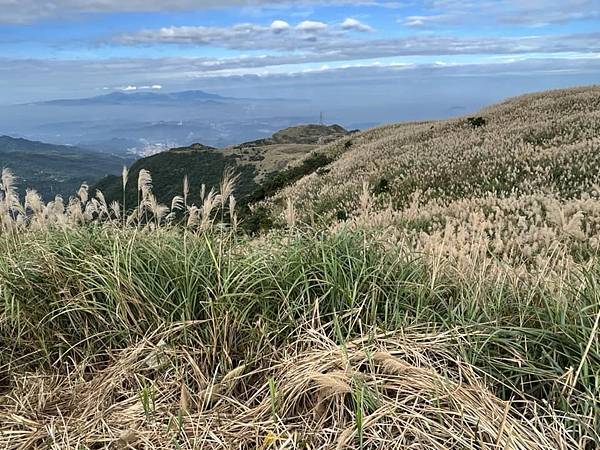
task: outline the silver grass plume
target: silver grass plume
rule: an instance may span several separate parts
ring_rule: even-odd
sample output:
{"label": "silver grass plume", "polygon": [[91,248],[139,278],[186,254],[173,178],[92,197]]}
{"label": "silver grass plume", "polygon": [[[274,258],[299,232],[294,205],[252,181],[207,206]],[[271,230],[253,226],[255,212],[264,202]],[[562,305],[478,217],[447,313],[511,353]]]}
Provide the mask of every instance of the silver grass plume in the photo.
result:
{"label": "silver grass plume", "polygon": [[201,226],[200,224],[202,230],[206,230],[211,222],[211,215],[214,208],[218,201],[217,195],[214,189],[211,189],[209,193],[206,196],[203,203],[201,212],[202,214]]}
{"label": "silver grass plume", "polygon": [[145,169],[141,169],[138,175],[138,192],[141,192],[142,196],[142,199],[145,199],[150,193],[152,189],[152,178],[150,172]]}
{"label": "silver grass plume", "polygon": [[99,202],[95,199],[93,198],[92,200],[85,205],[84,216],[86,222],[90,222],[94,219],[94,215],[99,213],[100,211],[100,206]]}
{"label": "silver grass plume", "polygon": [[5,194],[5,200],[8,193],[12,191],[16,182],[16,178],[13,173],[9,168],[5,168],[2,170],[1,181],[1,187]]}
{"label": "silver grass plume", "polygon": [[225,171],[222,178],[220,185],[220,197],[219,199],[222,206],[224,206],[224,204],[233,192],[238,179],[239,175],[234,174],[233,170],[228,167]]}
{"label": "silver grass plume", "polygon": [[174,212],[178,210],[183,210],[185,206],[185,198],[180,196],[174,196],[171,202],[170,212]]}
{"label": "silver grass plume", "polygon": [[235,231],[237,228],[237,215],[235,210],[236,206],[236,200],[233,194],[231,194],[229,198],[229,209],[230,221],[233,228]]}
{"label": "silver grass plume", "polygon": [[194,228],[198,225],[199,221],[200,211],[198,207],[194,205],[188,207],[188,215],[187,224],[186,224],[188,228]]}
{"label": "silver grass plume", "polygon": [[[67,215],[69,224],[73,226],[78,225],[84,222],[85,220],[84,214],[82,210],[82,205],[81,200],[77,197],[71,198],[67,207]],[[53,212],[53,216],[56,217],[55,205],[56,201],[52,205]]]}
{"label": "silver grass plume", "polygon": [[59,195],[56,195],[54,200],[53,213],[61,215],[64,215],[65,211],[65,207],[63,198]]}
{"label": "silver grass plume", "polygon": [[123,191],[125,191],[127,185],[129,173],[127,166],[123,166],[122,175],[122,183]]}
{"label": "silver grass plume", "polygon": [[367,216],[371,210],[372,206],[372,201],[373,201],[370,190],[370,186],[367,181],[363,181],[361,193],[359,197],[360,211],[363,216]]}
{"label": "silver grass plume", "polygon": [[121,217],[121,209],[120,205],[118,201],[112,201],[110,205],[110,210],[115,219],[119,220]]}
{"label": "silver grass plume", "polygon": [[10,212],[14,210],[18,211],[22,211],[23,209],[19,202],[19,198],[18,194],[16,190],[16,178],[11,170],[5,167],[2,171],[0,187],[4,192],[4,203],[8,211],[9,216]]}
{"label": "silver grass plume", "polygon": [[89,197],[89,186],[85,183],[83,183],[79,189],[77,193],[78,196],[83,204],[87,204]]}
{"label": "silver grass plume", "polygon": [[108,216],[110,215],[107,203],[104,195],[101,191],[101,190],[97,189],[96,192],[96,199],[98,200],[99,204],[99,208],[100,220],[104,215]]}
{"label": "silver grass plume", "polygon": [[146,208],[147,206],[148,211],[152,213],[156,220],[158,222],[165,217],[169,210],[167,206],[159,203],[156,197],[152,193],[148,193],[145,202]]}
{"label": "silver grass plume", "polygon": [[189,192],[189,180],[188,175],[185,175],[183,181],[183,200],[184,208],[187,207],[187,203]]}
{"label": "silver grass plume", "polygon": [[32,189],[27,189],[25,197],[25,205],[24,203],[25,208],[30,210],[34,214],[38,214],[44,211],[44,203],[41,198],[41,197],[37,191]]}
{"label": "silver grass plume", "polygon": [[289,196],[286,201],[286,208],[284,214],[284,218],[288,227],[293,228],[296,224],[296,213],[294,205],[292,200]]}

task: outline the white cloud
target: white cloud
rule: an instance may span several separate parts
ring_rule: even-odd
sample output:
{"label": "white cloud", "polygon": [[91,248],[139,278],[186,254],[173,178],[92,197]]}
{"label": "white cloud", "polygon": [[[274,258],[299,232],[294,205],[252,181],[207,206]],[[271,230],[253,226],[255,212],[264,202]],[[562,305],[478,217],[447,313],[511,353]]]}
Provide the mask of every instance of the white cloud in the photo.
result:
{"label": "white cloud", "polygon": [[[137,86],[168,85],[175,80],[189,80],[197,77],[220,76],[233,73],[243,75],[274,68],[282,72],[291,72],[310,64],[344,64],[384,58],[403,58],[408,63],[411,56],[426,57],[451,63],[451,55],[488,55],[488,59],[501,56],[512,58],[519,56],[525,58],[546,54],[555,59],[561,55],[565,65],[576,59],[588,61],[595,58],[600,62],[600,33],[585,33],[570,35],[544,36],[522,38],[470,38],[422,36],[398,39],[374,39],[367,41],[343,38],[335,40],[325,39],[314,42],[308,42],[302,52],[255,56],[237,56],[222,58],[177,57],[167,58],[115,58],[103,60],[57,60],[0,58],[0,78],[7,85],[26,86],[30,89],[43,85],[42,80],[46,77],[48,86],[77,84],[94,88],[101,86]],[[580,67],[592,67],[586,61]]]}
{"label": "white cloud", "polygon": [[[83,14],[175,11],[188,11],[212,8],[242,7],[257,8],[265,7],[282,9],[308,5],[329,6],[339,5],[390,8],[401,10],[406,5],[415,2],[403,2],[383,0],[221,0],[0,0],[0,23],[26,23]],[[427,18],[440,16],[449,23],[465,24],[469,23],[494,22],[536,26],[577,20],[596,19],[600,17],[600,2],[596,0],[423,0],[419,2],[424,6],[423,23],[438,23]],[[420,25],[418,18],[411,21],[401,23]]]}
{"label": "white cloud", "polygon": [[373,28],[353,18],[346,18],[341,25],[342,29],[347,30],[362,32],[372,32]]}
{"label": "white cloud", "polygon": [[247,63],[256,66],[295,64],[330,61],[354,61],[362,59],[395,56],[493,55],[548,53],[574,53],[591,54],[600,52],[600,33],[583,33],[566,35],[510,36],[480,36],[472,37],[424,35],[372,39],[366,40],[357,38],[351,32],[358,25],[353,21],[347,21],[345,30],[342,23],[328,25],[322,22],[304,21],[284,32],[275,31],[272,27],[247,23],[226,27],[173,27],[154,30],[145,30],[115,37],[116,41],[124,45],[171,44],[198,46],[208,46],[246,51],[276,51],[284,53],[276,56],[224,58],[207,59],[203,64],[207,69],[218,70],[236,60],[242,69]]}
{"label": "white cloud", "polygon": [[114,38],[116,42],[127,45],[152,44],[157,43],[202,46],[212,46],[231,49],[242,50],[271,49],[283,51],[293,51],[312,47],[320,38],[329,39],[340,38],[341,34],[349,31],[336,26],[331,27],[326,23],[314,21],[304,21],[293,27],[287,22],[280,20],[276,20],[268,26],[249,23],[244,23],[226,27],[185,26],[143,30],[136,32],[119,35]]}
{"label": "white cloud", "polygon": [[273,32],[276,33],[280,33],[286,31],[290,29],[290,25],[288,22],[281,20],[276,20],[274,21],[273,21],[270,27]]}
{"label": "white cloud", "polygon": [[100,89],[104,90],[117,91],[132,92],[140,90],[159,90],[163,88],[163,86],[158,84],[152,85],[141,85],[128,84],[124,85],[116,86],[108,87],[110,86],[105,86]]}
{"label": "white cloud", "polygon": [[402,23],[407,26],[414,27],[419,27],[425,25],[425,24],[428,20],[428,16],[407,16]]}
{"label": "white cloud", "polygon": [[300,23],[296,26],[296,29],[305,32],[313,33],[323,31],[327,29],[328,25],[322,22],[307,20]]}

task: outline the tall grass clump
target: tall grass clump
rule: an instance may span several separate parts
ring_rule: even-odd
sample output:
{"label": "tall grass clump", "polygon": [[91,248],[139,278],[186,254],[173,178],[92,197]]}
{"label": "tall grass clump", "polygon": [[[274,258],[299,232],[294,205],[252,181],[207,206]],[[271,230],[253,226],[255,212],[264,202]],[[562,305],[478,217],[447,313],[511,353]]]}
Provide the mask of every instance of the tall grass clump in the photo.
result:
{"label": "tall grass clump", "polygon": [[[60,409],[37,418],[39,410],[21,397],[29,388],[50,402],[61,402],[57,395],[68,386],[73,395],[87,396],[85,386],[108,382],[106,373],[118,369],[139,378],[115,381],[134,404],[133,382],[156,388],[153,411],[165,423],[174,404],[182,399],[170,391],[176,387],[198,403],[198,414],[242,413],[233,405],[271,402],[276,385],[278,413],[270,405],[251,427],[253,439],[273,433],[279,439],[291,439],[297,449],[308,439],[316,445],[361,442],[364,448],[372,448],[381,432],[390,446],[399,438],[404,409],[418,401],[428,419],[422,424],[405,436],[399,442],[410,443],[454,439],[456,448],[494,448],[496,440],[526,439],[517,448],[590,447],[597,437],[599,405],[597,395],[600,361],[598,334],[598,267],[581,274],[578,285],[565,286],[561,298],[546,290],[545,285],[515,286],[505,282],[475,284],[450,272],[435,274],[421,258],[384,248],[365,233],[346,231],[337,233],[297,232],[272,237],[266,242],[248,241],[230,234],[197,234],[170,228],[146,233],[135,229],[113,230],[101,227],[36,232],[3,239],[0,270],[3,304],[0,317],[1,364],[12,393],[4,399],[2,413],[10,431],[31,438],[23,424],[10,417],[19,410],[41,427],[56,420]],[[134,427],[141,437],[152,431],[145,411],[138,419],[123,412],[111,427]],[[293,417],[314,400],[312,413],[324,415],[305,429]],[[244,382],[220,387],[213,384],[237,368]],[[460,410],[463,400],[447,403],[461,388],[473,403],[473,412]],[[311,429],[322,420],[334,429],[312,436]],[[494,417],[471,417],[488,402]],[[66,426],[60,439],[75,439],[74,423]],[[208,445],[208,437],[198,428],[193,438]],[[89,429],[90,447],[102,430]],[[402,342],[400,359],[388,348]],[[438,430],[430,436],[420,427],[426,423]],[[481,419],[498,421],[478,431]],[[505,421],[506,437],[493,435]],[[423,381],[419,395],[402,390],[416,388]],[[294,378],[310,383],[300,390]],[[43,385],[22,385],[24,378]],[[229,445],[223,428],[222,447]],[[388,383],[409,383],[393,389]],[[190,423],[185,439],[192,439]]]}

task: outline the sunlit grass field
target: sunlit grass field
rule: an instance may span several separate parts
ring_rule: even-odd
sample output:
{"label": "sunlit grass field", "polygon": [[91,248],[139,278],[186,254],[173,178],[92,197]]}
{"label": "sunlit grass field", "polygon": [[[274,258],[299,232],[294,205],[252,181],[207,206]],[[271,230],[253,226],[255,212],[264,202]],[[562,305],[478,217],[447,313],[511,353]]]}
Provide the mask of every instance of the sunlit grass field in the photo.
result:
{"label": "sunlit grass field", "polygon": [[[317,150],[335,160],[259,205],[271,215],[275,227],[255,237],[244,234],[236,209],[234,174],[228,173],[216,191],[182,181],[182,194],[163,206],[154,199],[150,172],[131,180],[125,170],[122,185],[137,182],[138,201],[136,205],[110,204],[84,186],[70,201],[58,198],[46,205],[30,190],[21,202],[12,172],[3,171],[0,218],[0,448],[79,449],[119,448],[152,449],[596,449],[600,444],[600,344],[599,183],[600,88],[584,88],[525,96],[482,111],[483,127],[462,119],[385,127],[351,136]],[[200,206],[187,204],[192,189],[202,190]]]}

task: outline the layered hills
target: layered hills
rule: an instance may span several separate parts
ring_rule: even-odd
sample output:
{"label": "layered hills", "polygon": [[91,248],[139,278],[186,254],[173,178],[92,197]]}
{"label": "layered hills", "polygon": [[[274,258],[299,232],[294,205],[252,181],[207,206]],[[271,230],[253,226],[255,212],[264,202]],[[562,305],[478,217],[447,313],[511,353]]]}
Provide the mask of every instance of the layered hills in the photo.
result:
{"label": "layered hills", "polygon": [[[300,125],[279,131],[269,138],[249,142],[221,149],[197,143],[190,146],[177,148],[138,160],[129,169],[130,182],[126,189],[126,203],[133,206],[137,200],[137,187],[135,181],[143,168],[152,174],[155,194],[159,202],[169,203],[174,195],[181,195],[183,187],[183,179],[187,176],[192,187],[190,194],[190,202],[200,203],[201,184],[205,184],[208,189],[217,186],[225,168],[232,168],[239,176],[236,188],[236,197],[242,201],[251,197],[266,179],[285,170],[320,146],[348,135],[348,131],[338,125]],[[118,176],[107,176],[96,184],[94,188],[100,189],[108,200],[122,200],[122,178]]]}
{"label": "layered hills", "polygon": [[25,188],[35,189],[46,199],[50,199],[59,194],[67,198],[75,192],[82,183],[93,183],[106,175],[120,173],[124,164],[130,163],[133,159],[97,151],[93,151],[71,146],[56,145],[7,136],[0,136],[0,168],[9,167],[17,177],[18,186],[22,194]]}

